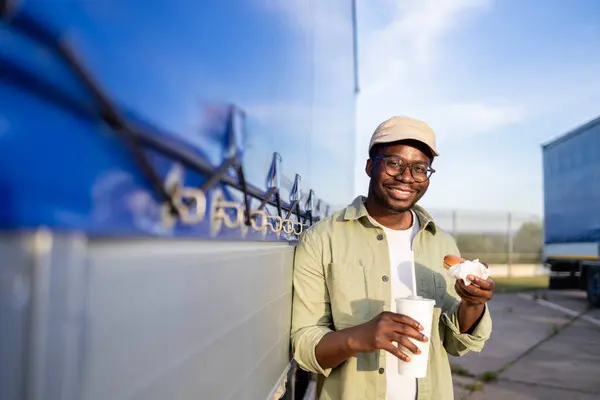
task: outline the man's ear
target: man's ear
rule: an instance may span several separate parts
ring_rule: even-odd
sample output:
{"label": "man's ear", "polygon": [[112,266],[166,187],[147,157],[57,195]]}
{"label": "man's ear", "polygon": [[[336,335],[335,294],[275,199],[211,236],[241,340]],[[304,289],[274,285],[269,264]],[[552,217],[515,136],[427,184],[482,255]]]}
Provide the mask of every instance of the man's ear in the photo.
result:
{"label": "man's ear", "polygon": [[373,163],[371,159],[369,158],[366,163],[365,171],[367,175],[371,178],[372,177],[372,173]]}

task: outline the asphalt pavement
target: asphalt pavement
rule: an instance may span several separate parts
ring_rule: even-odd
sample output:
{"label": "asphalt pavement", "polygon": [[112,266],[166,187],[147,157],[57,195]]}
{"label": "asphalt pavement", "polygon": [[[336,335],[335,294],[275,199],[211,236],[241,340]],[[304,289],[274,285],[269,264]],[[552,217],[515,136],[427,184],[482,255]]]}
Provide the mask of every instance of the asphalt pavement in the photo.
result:
{"label": "asphalt pavement", "polygon": [[585,293],[581,291],[541,291],[532,293],[496,294],[490,304],[493,322],[493,334],[482,353],[471,353],[463,357],[451,357],[454,373],[455,398],[473,400],[514,400],[561,399],[576,400],[600,399],[600,309],[589,309],[585,297]]}

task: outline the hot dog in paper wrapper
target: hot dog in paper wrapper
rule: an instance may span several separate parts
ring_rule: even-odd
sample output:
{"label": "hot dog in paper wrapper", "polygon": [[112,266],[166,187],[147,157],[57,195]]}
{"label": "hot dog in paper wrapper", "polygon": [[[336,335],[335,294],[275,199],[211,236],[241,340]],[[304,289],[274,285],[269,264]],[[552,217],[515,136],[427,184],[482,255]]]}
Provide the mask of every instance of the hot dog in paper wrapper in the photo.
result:
{"label": "hot dog in paper wrapper", "polygon": [[477,259],[471,261],[455,255],[445,255],[443,262],[443,266],[454,279],[462,279],[467,287],[472,282],[467,277],[467,275],[473,275],[481,278],[486,279],[490,276],[491,272],[488,266],[482,263]]}

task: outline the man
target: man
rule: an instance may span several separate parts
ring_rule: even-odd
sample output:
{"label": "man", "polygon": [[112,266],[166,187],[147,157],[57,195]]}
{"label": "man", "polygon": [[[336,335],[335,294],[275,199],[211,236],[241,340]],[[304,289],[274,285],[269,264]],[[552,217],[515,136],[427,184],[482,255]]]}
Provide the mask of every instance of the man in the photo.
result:
{"label": "man", "polygon": [[[449,254],[460,255],[454,239],[438,227],[428,213],[417,204],[429,187],[433,159],[437,156],[435,135],[432,129],[423,122],[408,117],[394,117],[379,125],[371,139],[366,169],[370,182],[367,198],[359,196],[350,206],[313,226],[303,233],[296,250],[294,272],[294,293],[292,323],[292,344],[296,360],[303,369],[319,374],[319,399],[344,400],[396,399],[409,400],[453,400],[452,378],[447,354],[461,356],[470,351],[480,351],[491,334],[491,319],[486,302],[492,298],[494,282],[472,277],[474,284],[466,286],[462,280],[452,280],[443,270],[443,257]],[[431,337],[424,337],[420,323],[406,316],[395,313],[395,298],[411,295],[414,286],[419,296],[436,300]],[[429,364],[426,378],[417,379],[398,375],[398,357],[410,363],[411,351],[418,354],[418,349],[409,339],[430,342]],[[402,352],[398,347],[398,343],[411,350]]]}

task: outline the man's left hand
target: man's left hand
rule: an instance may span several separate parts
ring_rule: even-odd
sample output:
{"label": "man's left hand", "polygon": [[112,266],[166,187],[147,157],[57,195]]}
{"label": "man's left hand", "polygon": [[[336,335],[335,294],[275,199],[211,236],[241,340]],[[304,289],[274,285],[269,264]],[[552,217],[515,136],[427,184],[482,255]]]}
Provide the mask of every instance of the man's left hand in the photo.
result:
{"label": "man's left hand", "polygon": [[484,279],[470,275],[467,277],[471,282],[471,284],[467,286],[462,279],[457,279],[455,285],[455,289],[457,293],[461,298],[463,302],[473,306],[483,306],[488,301],[492,299],[495,286],[495,284],[492,278]]}

